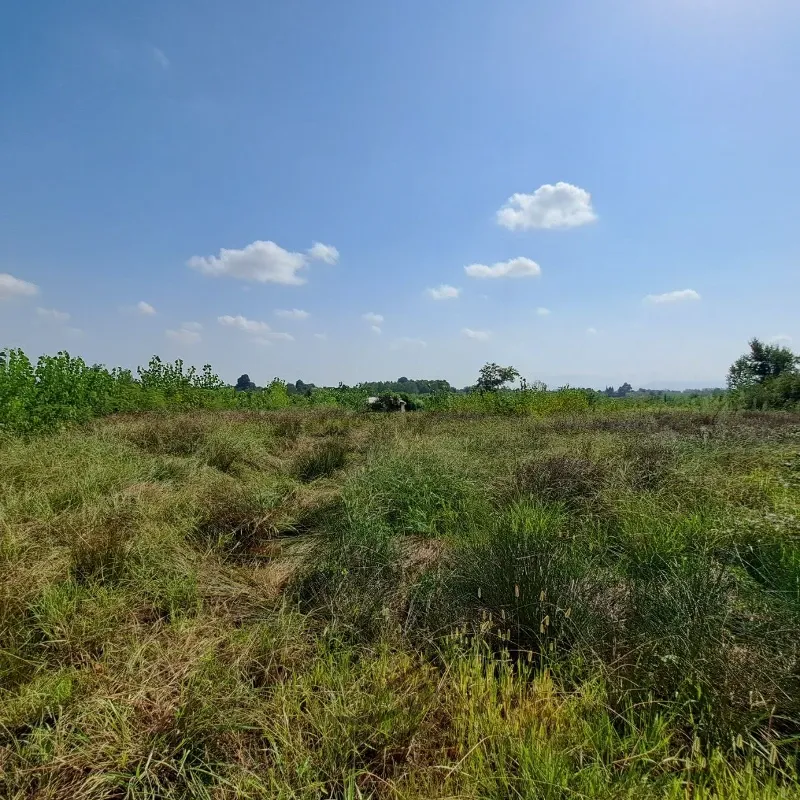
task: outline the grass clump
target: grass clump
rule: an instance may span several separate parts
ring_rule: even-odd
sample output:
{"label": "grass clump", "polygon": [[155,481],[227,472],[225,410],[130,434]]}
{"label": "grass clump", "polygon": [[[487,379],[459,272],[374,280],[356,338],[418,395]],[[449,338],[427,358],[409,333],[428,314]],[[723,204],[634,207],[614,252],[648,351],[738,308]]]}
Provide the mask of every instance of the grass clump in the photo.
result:
{"label": "grass clump", "polygon": [[99,798],[453,798],[799,798],[800,661],[798,424],[786,415],[706,416],[675,411],[595,412],[491,417],[479,414],[356,415],[337,411],[163,414],[112,419],[35,439],[0,439],[0,797]]}
{"label": "grass clump", "polygon": [[296,460],[294,466],[295,473],[300,481],[308,483],[323,477],[328,477],[345,466],[347,460],[348,448],[338,440],[324,440],[321,444],[302,454]]}

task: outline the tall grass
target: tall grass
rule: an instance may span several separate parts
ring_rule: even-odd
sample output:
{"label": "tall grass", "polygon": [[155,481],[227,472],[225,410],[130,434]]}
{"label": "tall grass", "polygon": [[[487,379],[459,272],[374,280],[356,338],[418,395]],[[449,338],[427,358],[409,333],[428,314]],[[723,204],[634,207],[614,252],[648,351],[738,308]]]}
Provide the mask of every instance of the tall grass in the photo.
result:
{"label": "tall grass", "polygon": [[796,479],[796,419],[785,415],[715,416],[680,411],[551,415],[353,415],[328,409],[224,414],[200,413],[112,419],[34,439],[5,438],[0,450],[0,797],[99,798],[508,798],[799,798],[797,770],[800,699],[798,590],[800,483]]}

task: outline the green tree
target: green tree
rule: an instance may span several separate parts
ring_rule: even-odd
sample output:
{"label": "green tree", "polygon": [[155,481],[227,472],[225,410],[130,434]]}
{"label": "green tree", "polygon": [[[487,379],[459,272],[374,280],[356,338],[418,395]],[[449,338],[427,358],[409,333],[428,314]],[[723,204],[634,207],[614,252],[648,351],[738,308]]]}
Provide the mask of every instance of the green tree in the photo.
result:
{"label": "green tree", "polygon": [[250,379],[249,375],[245,373],[240,376],[237,381],[235,387],[234,387],[236,391],[252,391],[257,388],[255,383]]}
{"label": "green tree", "polygon": [[754,337],[749,343],[750,352],[739,357],[730,367],[727,379],[728,387],[732,389],[745,389],[785,374],[795,373],[800,359],[789,348],[777,345],[766,344]]}
{"label": "green tree", "polygon": [[479,391],[497,391],[502,388],[505,384],[512,382],[519,377],[519,373],[515,368],[510,366],[504,367],[492,362],[486,364],[481,368],[476,386]]}

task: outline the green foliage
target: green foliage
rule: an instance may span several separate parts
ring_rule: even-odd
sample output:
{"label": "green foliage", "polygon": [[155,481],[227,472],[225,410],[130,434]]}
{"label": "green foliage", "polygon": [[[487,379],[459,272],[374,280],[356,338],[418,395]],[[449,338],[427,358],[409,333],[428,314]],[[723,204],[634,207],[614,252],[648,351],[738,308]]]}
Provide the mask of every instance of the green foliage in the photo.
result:
{"label": "green foliage", "polygon": [[504,367],[492,362],[486,364],[481,368],[476,386],[479,391],[493,392],[498,390],[508,383],[512,382],[519,377],[519,372],[512,366]]}
{"label": "green foliage", "polygon": [[787,347],[762,343],[759,339],[754,338],[749,342],[750,352],[738,358],[730,368],[728,378],[728,384],[730,389],[745,389],[756,384],[762,384],[767,381],[788,373],[795,373],[800,359]]}

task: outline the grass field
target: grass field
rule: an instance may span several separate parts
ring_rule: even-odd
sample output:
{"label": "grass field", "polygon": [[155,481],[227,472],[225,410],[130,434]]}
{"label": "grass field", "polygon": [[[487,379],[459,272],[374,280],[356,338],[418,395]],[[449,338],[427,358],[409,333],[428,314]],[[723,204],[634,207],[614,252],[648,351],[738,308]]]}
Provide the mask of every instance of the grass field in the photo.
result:
{"label": "grass field", "polygon": [[704,414],[685,410],[601,412],[543,418],[432,414],[363,414],[324,411],[212,412],[114,417],[39,438],[0,439],[0,797],[5,798],[581,798],[797,798],[800,713],[800,416],[780,413]]}

